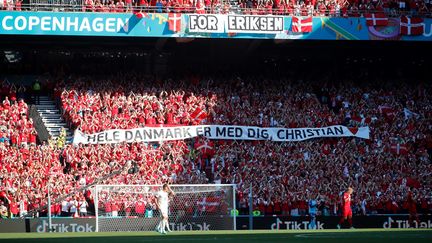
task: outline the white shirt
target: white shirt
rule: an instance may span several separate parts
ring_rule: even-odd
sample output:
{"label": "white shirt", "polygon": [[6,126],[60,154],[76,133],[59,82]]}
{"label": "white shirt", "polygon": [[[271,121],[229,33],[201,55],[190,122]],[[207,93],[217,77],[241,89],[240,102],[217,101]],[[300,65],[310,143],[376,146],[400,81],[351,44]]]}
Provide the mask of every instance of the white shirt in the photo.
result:
{"label": "white shirt", "polygon": [[83,177],[81,177],[81,179],[79,181],[80,186],[85,186],[86,184],[86,179]]}
{"label": "white shirt", "polygon": [[26,213],[27,211],[25,207],[25,203],[22,199],[20,202],[20,206],[19,206],[21,214],[22,213]]}
{"label": "white shirt", "polygon": [[79,209],[81,213],[87,212],[87,203],[85,200],[80,202],[80,207]]}
{"label": "white shirt", "polygon": [[361,205],[362,209],[366,210],[364,209],[366,209],[366,205],[367,205],[366,199],[363,199]]}
{"label": "white shirt", "polygon": [[348,177],[349,175],[349,171],[347,166],[345,166],[344,169],[343,173],[345,177]]}
{"label": "white shirt", "polygon": [[68,201],[62,201],[61,205],[62,209],[62,212],[69,212],[69,205]]}
{"label": "white shirt", "polygon": [[70,213],[75,213],[77,211],[77,207],[75,206],[77,206],[77,202],[76,200],[72,200],[72,202],[71,200],[69,204],[70,206]]}
{"label": "white shirt", "polygon": [[161,208],[168,208],[168,193],[162,190],[157,193],[158,203]]}

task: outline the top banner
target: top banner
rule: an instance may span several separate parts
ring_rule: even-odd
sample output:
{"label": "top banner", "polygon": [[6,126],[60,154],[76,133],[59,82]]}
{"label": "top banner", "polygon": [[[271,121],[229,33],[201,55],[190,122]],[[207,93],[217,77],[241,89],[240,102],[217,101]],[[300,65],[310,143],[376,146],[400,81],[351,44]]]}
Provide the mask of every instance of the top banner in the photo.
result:
{"label": "top banner", "polygon": [[78,130],[75,131],[73,144],[110,144],[126,142],[128,143],[137,142],[149,142],[168,141],[190,139],[198,136],[202,136],[210,139],[229,140],[266,140],[279,142],[302,141],[309,139],[316,138],[351,137],[356,137],[365,139],[369,139],[369,127],[351,128],[339,125],[319,128],[266,128],[250,126],[236,126],[214,125],[197,125],[194,126],[158,127],[148,127],[132,129],[119,129],[109,130],[93,134],[85,134]]}
{"label": "top banner", "polygon": [[32,12],[0,11],[0,35],[38,35],[130,37],[162,37],[185,38],[212,38],[267,39],[281,40],[288,39],[323,40],[375,40],[432,41],[432,18],[413,18],[405,16],[398,18],[392,18],[377,14],[365,14],[365,17],[358,18],[326,17],[298,17],[275,15],[232,15],[210,14],[191,14],[171,13],[167,14],[149,13],[134,14],[130,13],[97,13],[83,12],[79,13],[67,12]]}

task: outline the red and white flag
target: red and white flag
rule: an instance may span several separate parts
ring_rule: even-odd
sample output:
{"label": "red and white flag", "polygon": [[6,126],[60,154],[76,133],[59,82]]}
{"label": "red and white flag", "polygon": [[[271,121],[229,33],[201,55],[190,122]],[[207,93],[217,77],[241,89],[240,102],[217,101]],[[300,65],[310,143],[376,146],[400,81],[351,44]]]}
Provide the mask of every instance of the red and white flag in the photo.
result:
{"label": "red and white flag", "polygon": [[386,117],[390,119],[392,119],[396,116],[396,112],[392,107],[385,105],[381,106],[378,107],[378,108],[381,114],[382,114]]}
{"label": "red and white flag", "polygon": [[194,112],[192,112],[190,116],[193,121],[195,122],[193,123],[200,124],[201,122],[201,121],[207,118],[207,113],[199,107],[197,107]]}
{"label": "red and white flag", "polygon": [[401,144],[397,143],[398,144],[391,144],[391,148],[390,149],[391,153],[398,155],[407,155],[408,153],[408,149],[406,145],[405,144]]}
{"label": "red and white flag", "polygon": [[298,17],[292,17],[292,32],[300,32],[305,33],[312,32],[312,18],[311,16],[309,17],[304,17],[306,18]]}
{"label": "red and white flag", "polygon": [[387,105],[380,105],[378,108],[380,113],[383,114],[391,113],[394,112],[393,108]]}
{"label": "red and white flag", "polygon": [[212,141],[206,140],[200,140],[202,141],[197,141],[194,146],[196,150],[200,151],[201,154],[207,157],[210,157],[214,155],[215,154],[214,145]]}
{"label": "red and white flag", "polygon": [[368,13],[363,15],[366,19],[366,22],[367,26],[387,26],[388,24],[388,18],[384,13],[380,13],[372,14]]}
{"label": "red and white flag", "polygon": [[424,32],[424,21],[422,18],[416,17],[412,17],[402,16],[400,20],[400,34],[403,35],[422,35]]}
{"label": "red and white flag", "polygon": [[217,208],[220,204],[221,202],[220,198],[211,196],[207,197],[205,197],[201,200],[197,202],[198,205],[201,212],[217,212]]}
{"label": "red and white flag", "polygon": [[141,12],[137,12],[133,14],[137,17],[135,18],[141,19],[145,17],[147,17],[149,16],[145,13]]}
{"label": "red and white flag", "polygon": [[173,31],[174,32],[180,32],[181,30],[181,24],[182,14],[178,13],[169,13],[168,16],[168,24],[169,30]]}

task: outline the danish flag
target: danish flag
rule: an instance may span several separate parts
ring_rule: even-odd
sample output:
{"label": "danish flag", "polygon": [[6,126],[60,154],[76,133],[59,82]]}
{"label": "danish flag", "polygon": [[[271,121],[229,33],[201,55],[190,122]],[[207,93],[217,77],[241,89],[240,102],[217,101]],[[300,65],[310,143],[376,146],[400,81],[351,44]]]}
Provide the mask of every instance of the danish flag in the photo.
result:
{"label": "danish flag", "polygon": [[412,17],[402,16],[400,20],[400,34],[403,35],[422,35],[424,32],[424,21],[422,18],[416,17]]}
{"label": "danish flag", "polygon": [[312,17],[308,17],[304,18],[300,17],[292,17],[292,32],[304,32],[302,33],[308,32],[312,32]]}
{"label": "danish flag", "polygon": [[202,155],[211,156],[213,155],[215,151],[214,150],[214,146],[213,142],[205,140],[203,141],[197,141],[195,145],[195,149],[200,151]]}
{"label": "danish flag", "polygon": [[353,117],[350,119],[361,124],[370,124],[372,121],[373,120],[369,117]]}
{"label": "danish flag", "polygon": [[217,211],[217,207],[219,206],[221,202],[220,198],[209,196],[210,197],[205,197],[201,200],[197,202],[198,205],[201,212],[215,212]]}
{"label": "danish flag", "polygon": [[405,144],[401,144],[397,143],[398,144],[391,144],[390,149],[391,153],[398,155],[407,155],[408,153],[408,149],[406,145]]}
{"label": "danish flag", "polygon": [[207,118],[207,113],[199,107],[197,107],[194,112],[192,112],[190,116],[193,121],[199,124],[203,120]]}
{"label": "danish flag", "polygon": [[368,14],[364,14],[365,19],[366,17],[366,22],[367,26],[387,26],[388,24],[388,19],[385,15],[384,13],[378,13],[374,14],[366,13]]}
{"label": "danish flag", "polygon": [[148,17],[147,13],[139,12],[135,12],[134,15],[135,15],[137,19],[141,19],[145,17]]}
{"label": "danish flag", "polygon": [[391,107],[386,105],[382,105],[381,107],[381,104],[378,108],[381,114],[383,114],[386,118],[391,119],[395,118],[396,114],[397,114],[395,110]]}
{"label": "danish flag", "polygon": [[169,30],[173,31],[174,32],[180,32],[181,28],[181,23],[182,15],[179,13],[169,13],[168,16],[168,20]]}

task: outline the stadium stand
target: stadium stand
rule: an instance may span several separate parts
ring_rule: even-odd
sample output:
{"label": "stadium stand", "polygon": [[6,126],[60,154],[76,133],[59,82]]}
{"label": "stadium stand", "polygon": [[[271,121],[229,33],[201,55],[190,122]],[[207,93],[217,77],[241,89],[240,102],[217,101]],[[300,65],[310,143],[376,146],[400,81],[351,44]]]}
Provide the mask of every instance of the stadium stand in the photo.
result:
{"label": "stadium stand", "polygon": [[[372,136],[369,141],[354,138],[332,139],[320,139],[298,143],[279,143],[267,141],[211,141],[201,138],[174,142],[107,145],[71,145],[59,146],[55,143],[35,145],[34,138],[24,139],[15,136],[23,131],[32,132],[31,121],[26,119],[27,105],[21,100],[12,102],[14,92],[2,93],[5,97],[2,107],[1,124],[9,124],[3,130],[0,157],[0,171],[3,176],[0,182],[1,197],[8,201],[11,210],[16,216],[46,204],[47,180],[55,181],[52,191],[54,200],[116,171],[124,171],[103,181],[109,184],[156,184],[166,182],[194,184],[212,182],[238,184],[238,203],[241,212],[247,212],[249,187],[253,185],[253,207],[264,214],[305,215],[307,211],[307,202],[311,197],[319,200],[319,210],[322,215],[338,215],[341,192],[350,184],[356,189],[353,205],[355,214],[376,213],[395,213],[407,211],[406,198],[408,191],[412,191],[421,212],[431,212],[432,203],[428,193],[431,189],[432,124],[430,119],[431,113],[430,85],[425,83],[389,82],[394,77],[377,77],[371,80],[367,75],[359,76],[361,83],[348,79],[341,82],[327,78],[318,85],[311,79],[301,80],[294,76],[276,77],[237,76],[221,77],[191,77],[183,79],[160,79],[150,76],[126,75],[106,77],[72,77],[57,84],[52,95],[60,102],[64,117],[72,127],[90,133],[117,128],[135,128],[145,126],[164,126],[208,124],[252,125],[266,127],[319,127],[337,124],[353,127],[370,126]],[[79,201],[87,200],[91,216],[92,195],[88,189],[53,204],[53,213],[60,216],[62,204],[77,207]],[[124,170],[134,163],[139,167],[139,173],[128,173]],[[46,210],[41,210],[38,215],[46,214]],[[8,119],[16,121],[12,126]]]}

